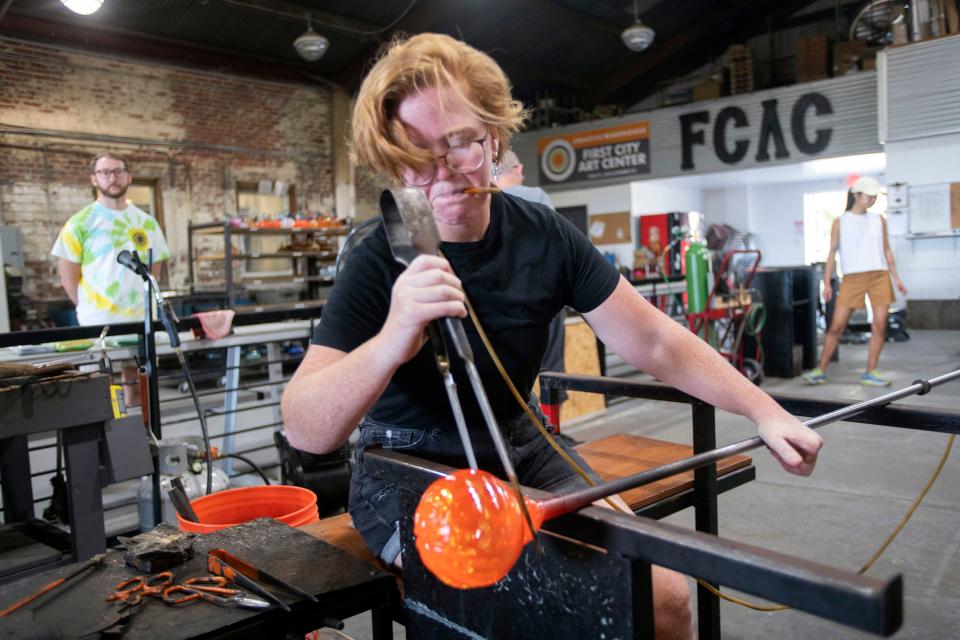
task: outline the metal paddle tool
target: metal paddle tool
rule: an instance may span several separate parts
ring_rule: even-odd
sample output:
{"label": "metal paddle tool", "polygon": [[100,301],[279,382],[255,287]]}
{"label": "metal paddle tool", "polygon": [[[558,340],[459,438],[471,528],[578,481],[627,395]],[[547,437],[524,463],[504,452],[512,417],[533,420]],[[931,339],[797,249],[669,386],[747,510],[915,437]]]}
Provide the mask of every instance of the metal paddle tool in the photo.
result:
{"label": "metal paddle tool", "polygon": [[[447,339],[463,362],[473,391],[507,477],[517,494],[520,506],[535,542],[535,531],[524,501],[522,492],[506,446],[484,388],[462,323],[459,318],[447,317],[429,325],[428,329],[438,367],[440,371],[467,459],[471,469],[476,469],[477,465],[446,351]],[[385,189],[380,196],[380,208],[392,254],[399,263],[407,266],[419,255],[439,255],[441,241],[431,207],[425,195],[418,188]]]}

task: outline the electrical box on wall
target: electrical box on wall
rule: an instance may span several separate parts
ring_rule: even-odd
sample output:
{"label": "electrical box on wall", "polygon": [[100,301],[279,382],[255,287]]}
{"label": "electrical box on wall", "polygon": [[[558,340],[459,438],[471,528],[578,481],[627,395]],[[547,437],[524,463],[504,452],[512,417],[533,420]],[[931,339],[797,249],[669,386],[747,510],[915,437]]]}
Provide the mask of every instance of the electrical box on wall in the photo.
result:
{"label": "electrical box on wall", "polygon": [[900,212],[908,207],[908,189],[906,183],[897,182],[899,183],[892,183],[887,185],[887,204],[889,212]]}
{"label": "electrical box on wall", "polygon": [[14,226],[0,226],[0,245],[2,245],[2,264],[15,267],[22,272],[24,267],[22,251],[22,235],[20,229]]}

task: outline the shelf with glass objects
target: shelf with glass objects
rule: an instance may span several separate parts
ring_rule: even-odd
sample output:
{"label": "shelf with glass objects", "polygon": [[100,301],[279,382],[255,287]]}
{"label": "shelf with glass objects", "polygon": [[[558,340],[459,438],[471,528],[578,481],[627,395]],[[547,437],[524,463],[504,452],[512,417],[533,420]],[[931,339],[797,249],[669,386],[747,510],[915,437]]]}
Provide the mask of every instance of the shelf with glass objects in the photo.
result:
{"label": "shelf with glass objects", "polygon": [[191,294],[222,292],[225,306],[231,308],[240,304],[296,306],[306,300],[321,300],[334,279],[336,259],[341,246],[350,229],[349,223],[335,218],[260,220],[248,222],[235,218],[230,221],[188,224],[189,279]]}

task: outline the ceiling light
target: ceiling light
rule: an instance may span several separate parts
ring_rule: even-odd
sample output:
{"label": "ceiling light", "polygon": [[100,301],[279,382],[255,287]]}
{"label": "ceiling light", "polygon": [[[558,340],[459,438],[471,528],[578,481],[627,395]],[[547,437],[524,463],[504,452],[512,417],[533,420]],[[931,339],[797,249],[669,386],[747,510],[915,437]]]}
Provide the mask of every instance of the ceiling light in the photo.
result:
{"label": "ceiling light", "polygon": [[638,13],[637,0],[634,0],[634,14],[635,22],[621,33],[621,37],[624,43],[630,51],[639,52],[645,50],[651,45],[655,37],[655,33],[653,29],[645,25],[639,20]]}
{"label": "ceiling light", "polygon": [[98,11],[103,4],[103,0],[61,0],[62,4],[75,13],[82,15],[90,15]]}
{"label": "ceiling light", "polygon": [[294,41],[293,46],[301,57],[312,62],[320,59],[325,53],[329,46],[329,42],[327,38],[317,33],[312,28],[309,13],[307,17],[308,28],[306,32],[300,36]]}

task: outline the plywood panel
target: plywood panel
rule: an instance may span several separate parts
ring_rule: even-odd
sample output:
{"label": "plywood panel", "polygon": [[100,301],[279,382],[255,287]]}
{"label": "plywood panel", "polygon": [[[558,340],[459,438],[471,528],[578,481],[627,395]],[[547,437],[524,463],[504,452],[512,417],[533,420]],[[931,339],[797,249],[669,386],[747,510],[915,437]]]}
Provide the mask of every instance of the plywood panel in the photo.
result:
{"label": "plywood panel", "polygon": [[[576,449],[589,465],[600,475],[605,483],[661,466],[691,456],[693,452],[689,446],[628,434],[614,434],[603,439],[579,445]],[[635,510],[693,488],[693,471],[688,471],[618,494]],[[749,456],[735,455],[721,460],[718,464],[718,475],[722,475],[747,466],[753,462]]]}
{"label": "plywood panel", "polygon": [[[599,375],[600,371],[598,353],[595,335],[590,327],[583,320],[565,325],[565,367],[567,372],[573,374]],[[580,417],[605,411],[604,398],[602,394],[578,392],[569,392],[568,400],[561,406],[561,429],[563,424]]]}
{"label": "plywood panel", "polygon": [[960,183],[951,183],[950,188],[951,212],[951,229],[960,229]]}

